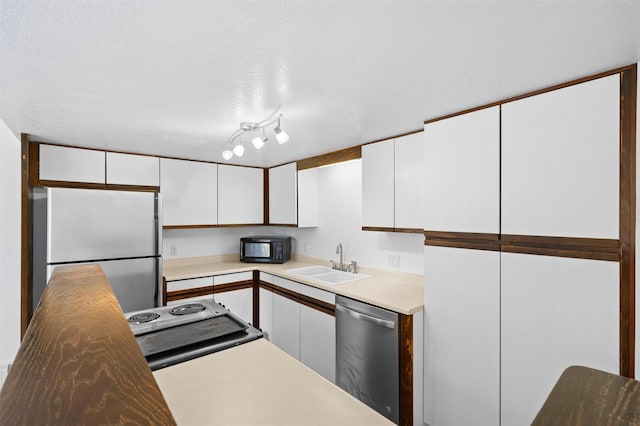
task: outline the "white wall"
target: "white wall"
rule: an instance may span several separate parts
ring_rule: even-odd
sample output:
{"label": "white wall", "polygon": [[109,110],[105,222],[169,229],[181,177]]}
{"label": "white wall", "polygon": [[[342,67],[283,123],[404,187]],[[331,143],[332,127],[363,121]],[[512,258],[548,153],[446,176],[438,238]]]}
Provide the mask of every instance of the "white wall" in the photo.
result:
{"label": "white wall", "polygon": [[13,135],[4,122],[0,118],[0,282],[0,367],[12,363],[20,343],[20,244],[21,214],[21,149],[19,139]]}
{"label": "white wall", "polygon": [[[288,227],[261,227],[165,230],[163,234],[163,255],[164,259],[225,254],[239,252],[239,240],[241,236],[258,235],[291,235],[294,239],[294,251],[301,254],[327,260],[339,258],[335,253],[338,242],[343,244],[345,261],[355,260],[361,265],[387,269],[394,269],[389,266],[389,255],[399,255],[401,271],[423,274],[423,237],[419,234],[398,234],[378,232],[365,232],[361,230],[362,217],[361,161],[357,160],[319,169],[319,187],[320,222],[317,228],[300,229]],[[177,256],[171,256],[171,245],[177,249]]]}

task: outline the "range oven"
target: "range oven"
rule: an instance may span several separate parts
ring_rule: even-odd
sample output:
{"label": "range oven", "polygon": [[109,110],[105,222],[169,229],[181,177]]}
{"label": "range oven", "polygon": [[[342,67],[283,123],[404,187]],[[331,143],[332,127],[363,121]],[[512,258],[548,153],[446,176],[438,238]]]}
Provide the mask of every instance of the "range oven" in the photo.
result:
{"label": "range oven", "polygon": [[244,321],[216,302],[212,299],[214,298],[180,305],[147,309],[142,311],[130,312],[125,315],[140,348],[148,363],[151,370],[156,370],[235,346],[261,338],[262,332]]}

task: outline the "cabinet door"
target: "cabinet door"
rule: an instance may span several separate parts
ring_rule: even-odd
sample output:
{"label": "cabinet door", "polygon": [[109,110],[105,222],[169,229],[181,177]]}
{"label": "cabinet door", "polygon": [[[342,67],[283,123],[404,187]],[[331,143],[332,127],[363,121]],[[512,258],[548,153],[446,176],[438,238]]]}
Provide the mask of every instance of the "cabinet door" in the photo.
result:
{"label": "cabinet door", "polygon": [[75,182],[98,183],[105,184],[105,153],[100,151],[72,148],[41,144],[39,147],[39,180],[69,181]]}
{"label": "cabinet door", "polygon": [[219,165],[218,172],[218,220],[219,224],[264,224],[263,198],[263,184],[264,178],[263,173],[263,169],[256,168],[226,165]]}
{"label": "cabinet door", "polygon": [[420,132],[395,139],[395,177],[394,181],[395,205],[395,227],[409,229],[423,229],[423,225],[424,165],[423,149],[424,143],[424,133]]}
{"label": "cabinet door", "polygon": [[214,284],[214,297],[215,301],[222,304],[233,313],[245,321],[253,324],[253,289],[249,288],[231,291],[219,292],[217,289],[219,285],[252,280],[252,272],[237,273],[214,276],[213,282]]}
{"label": "cabinet door", "polygon": [[[298,302],[277,294],[273,294],[273,321],[272,325],[271,342],[298,360],[300,359],[300,306]],[[300,284],[277,277],[275,277],[275,284],[281,287],[287,288],[297,293],[299,292]]]}
{"label": "cabinet door", "polygon": [[[307,306],[301,304],[300,309],[300,361],[335,384],[336,350],[336,340],[335,317]],[[305,285],[301,285],[300,290],[302,294],[309,296],[315,299],[335,305],[335,294]]]}
{"label": "cabinet door", "polygon": [[618,370],[619,308],[619,264],[614,262],[506,253],[501,254],[502,299],[501,324],[501,420],[503,425],[530,424],[564,369],[572,365],[583,365],[617,374]]}
{"label": "cabinet door", "polygon": [[499,425],[500,365],[500,257],[499,252],[425,246],[424,371],[424,422],[433,425]]}
{"label": "cabinet door", "polygon": [[618,239],[619,173],[619,75],[611,76],[508,103],[502,106],[502,233],[509,234]]}
{"label": "cabinet door", "polygon": [[159,158],[150,156],[135,155],[107,152],[106,155],[106,184],[113,184],[134,185],[149,186],[159,186],[160,175],[159,174]]}
{"label": "cabinet door", "polygon": [[217,164],[161,158],[161,187],[163,211],[163,225],[217,225]]}
{"label": "cabinet door", "polygon": [[298,227],[317,227],[319,219],[319,168],[304,169],[297,172],[298,186]]}
{"label": "cabinet door", "polygon": [[269,220],[270,224],[288,224],[297,225],[297,167],[295,162],[269,169]]}
{"label": "cabinet door", "polygon": [[487,233],[500,233],[500,226],[500,109],[496,106],[431,123],[425,125],[424,136],[424,218],[423,222],[425,230],[440,231]]}
{"label": "cabinet door", "polygon": [[394,140],[390,140],[362,146],[362,214],[363,226],[393,228],[394,224]]}

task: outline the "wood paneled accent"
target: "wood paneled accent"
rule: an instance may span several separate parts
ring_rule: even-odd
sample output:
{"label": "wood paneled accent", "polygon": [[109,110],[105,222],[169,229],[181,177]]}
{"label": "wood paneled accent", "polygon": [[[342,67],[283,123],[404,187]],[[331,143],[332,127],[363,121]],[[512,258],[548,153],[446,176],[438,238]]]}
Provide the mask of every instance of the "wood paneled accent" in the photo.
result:
{"label": "wood paneled accent", "polygon": [[636,294],[635,267],[636,209],[636,144],[637,90],[637,64],[622,71],[621,77],[620,130],[620,187],[619,232],[621,257],[620,262],[620,374],[630,377],[635,377],[635,336]]}
{"label": "wood paneled accent", "polygon": [[247,289],[253,289],[253,280],[244,280],[240,281],[234,282],[214,285],[213,291],[214,295],[217,293],[222,293],[232,291]]}
{"label": "wood paneled accent", "polygon": [[259,293],[260,285],[260,271],[256,270],[253,270],[252,273],[253,297],[252,302],[253,300],[253,324],[256,328],[260,329],[260,291]]}
{"label": "wood paneled accent", "polygon": [[297,161],[297,170],[301,170],[323,166],[361,158],[361,146],[359,145],[353,147],[340,150],[316,156]]}
{"label": "wood paneled accent", "polygon": [[162,279],[162,287],[161,302],[162,306],[166,306],[167,304],[167,281],[165,276],[163,276]]}
{"label": "wood paneled accent", "polygon": [[431,231],[424,231],[425,245],[472,249],[495,251],[500,251],[499,234],[477,233],[453,232]]}
{"label": "wood paneled accent", "polygon": [[103,424],[176,425],[175,421],[158,386],[151,373],[119,305],[100,267],[84,265],[57,268],[47,286],[0,393],[0,405],[2,409],[2,424]]}
{"label": "wood paneled accent", "polygon": [[32,297],[31,286],[32,275],[31,270],[31,241],[32,241],[30,221],[31,213],[30,190],[30,181],[31,177],[34,172],[33,167],[35,159],[31,155],[33,152],[29,139],[29,135],[23,133],[21,136],[21,281],[20,318],[20,335],[24,338],[31,316]]}
{"label": "wood paneled accent", "polygon": [[573,366],[566,369],[562,374],[535,418],[531,424],[535,426],[564,425],[636,425],[640,423],[640,382],[632,379],[585,367]]}
{"label": "wood paneled accent", "polygon": [[504,252],[544,255],[562,257],[612,261],[619,261],[620,257],[619,241],[610,239],[571,238],[559,237],[527,236],[525,235],[501,235],[500,242],[500,250]]}
{"label": "wood paneled accent", "polygon": [[362,226],[361,230],[365,231],[384,232],[394,232],[395,228],[391,227],[376,227],[366,226]]}
{"label": "wood paneled accent", "polygon": [[260,281],[260,287],[267,290],[301,304],[329,315],[335,316],[335,306],[331,304],[290,290],[264,281]]}
{"label": "wood paneled accent", "polygon": [[169,302],[193,297],[208,296],[213,296],[213,286],[205,286],[201,287],[197,287],[188,289],[171,291],[172,292],[166,292],[166,301]]}
{"label": "wood paneled accent", "polygon": [[409,426],[413,425],[413,333],[413,316],[407,315],[399,314],[399,381],[400,391],[399,416],[400,418],[399,425],[404,426]]}
{"label": "wood paneled accent", "polygon": [[265,168],[263,171],[263,224],[268,225],[270,224],[270,212],[269,181],[269,169]]}
{"label": "wood paneled accent", "polygon": [[365,231],[384,232],[407,233],[421,234],[425,231],[423,229],[415,228],[406,228],[384,227],[380,227],[362,226],[361,230]]}
{"label": "wood paneled accent", "polygon": [[385,141],[398,138],[418,133],[424,132],[424,128],[423,128],[416,130],[396,135],[384,138],[371,141],[365,143],[362,145],[366,145]]}
{"label": "wood paneled accent", "polygon": [[201,225],[163,225],[163,229],[167,230],[174,229],[192,229],[211,228],[216,228],[220,226],[216,224],[203,224]]}
{"label": "wood paneled accent", "polygon": [[81,182],[46,180],[38,180],[34,186],[54,187],[63,188],[72,188],[85,189],[104,190],[127,191],[144,192],[159,192],[160,188],[157,186],[123,185]]}

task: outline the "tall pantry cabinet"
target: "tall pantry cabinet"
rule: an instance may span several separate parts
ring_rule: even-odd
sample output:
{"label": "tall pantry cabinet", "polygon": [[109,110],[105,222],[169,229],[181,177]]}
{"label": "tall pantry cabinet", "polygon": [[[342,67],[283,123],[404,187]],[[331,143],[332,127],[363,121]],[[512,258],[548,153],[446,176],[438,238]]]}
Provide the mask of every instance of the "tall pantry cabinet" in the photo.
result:
{"label": "tall pantry cabinet", "polygon": [[460,424],[511,425],[531,423],[564,368],[577,364],[617,373],[624,369],[621,352],[626,348],[620,326],[621,308],[620,192],[621,182],[621,73],[614,73],[552,90],[425,123],[425,303],[425,423],[435,425]]}

